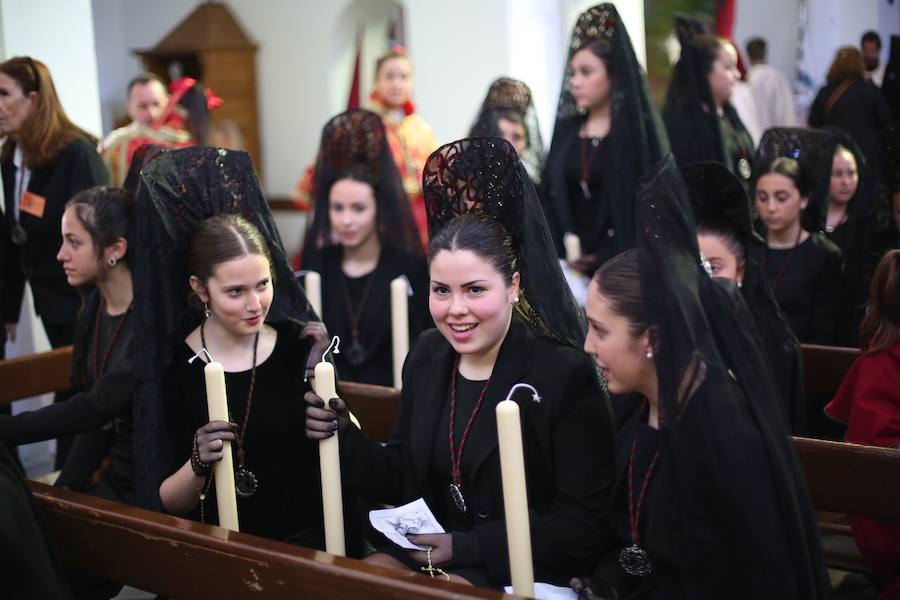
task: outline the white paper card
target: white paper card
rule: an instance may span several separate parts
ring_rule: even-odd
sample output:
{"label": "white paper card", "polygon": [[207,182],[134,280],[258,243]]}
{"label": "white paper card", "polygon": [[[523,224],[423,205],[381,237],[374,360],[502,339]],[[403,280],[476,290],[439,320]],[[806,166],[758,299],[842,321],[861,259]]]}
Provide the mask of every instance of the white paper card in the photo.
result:
{"label": "white paper card", "polygon": [[425,551],[427,547],[413,544],[405,536],[411,533],[445,533],[443,527],[439,524],[422,497],[410,503],[396,508],[369,511],[369,518],[373,527],[384,534],[390,540],[404,548]]}
{"label": "white paper card", "polygon": [[[537,600],[577,600],[578,596],[571,588],[558,586],[546,583],[535,582],[534,587],[534,598]],[[509,594],[513,594],[513,590],[512,586],[505,586],[505,592]]]}

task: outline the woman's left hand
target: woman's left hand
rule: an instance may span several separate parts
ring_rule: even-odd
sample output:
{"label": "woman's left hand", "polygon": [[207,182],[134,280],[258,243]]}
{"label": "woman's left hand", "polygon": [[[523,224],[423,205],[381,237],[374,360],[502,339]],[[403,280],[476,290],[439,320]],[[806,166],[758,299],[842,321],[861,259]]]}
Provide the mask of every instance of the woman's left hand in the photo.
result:
{"label": "woman's left hand", "polygon": [[[440,534],[407,534],[407,539],[414,544],[421,546],[431,546],[431,560],[430,562],[431,566],[436,567],[447,565],[452,561],[453,555],[452,533],[442,533]],[[428,551],[408,550],[410,557],[419,564],[425,565],[429,564]]]}

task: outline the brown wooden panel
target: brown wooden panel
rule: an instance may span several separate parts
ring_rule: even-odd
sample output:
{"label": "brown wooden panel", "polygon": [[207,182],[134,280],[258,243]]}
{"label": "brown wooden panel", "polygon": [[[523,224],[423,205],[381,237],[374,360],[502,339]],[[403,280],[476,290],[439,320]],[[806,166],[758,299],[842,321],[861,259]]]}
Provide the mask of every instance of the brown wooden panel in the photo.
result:
{"label": "brown wooden panel", "polygon": [[801,344],[804,370],[804,381],[806,393],[818,398],[830,398],[834,396],[841,384],[852,363],[859,356],[859,350],[855,348],[836,347]]}
{"label": "brown wooden panel", "polygon": [[96,574],[154,593],[183,600],[222,598],[237,600],[263,597],[274,600],[304,598],[340,599],[361,597],[373,600],[406,598],[459,599],[472,598],[489,599],[516,598],[496,591],[450,583],[411,572],[398,571],[332,555],[152,512],[32,482],[31,487],[48,523],[63,561]]}
{"label": "brown wooden panel", "polygon": [[395,416],[399,406],[400,396],[400,390],[395,388],[360,383],[341,381],[339,386],[341,398],[345,400],[369,437],[375,441],[385,442],[389,439]]}
{"label": "brown wooden panel", "polygon": [[0,405],[7,405],[14,401],[69,388],[72,356],[72,345],[48,351],[0,361]]}
{"label": "brown wooden panel", "polygon": [[900,450],[796,437],[793,440],[801,461],[809,491],[817,510],[877,518],[888,522],[900,524]]}

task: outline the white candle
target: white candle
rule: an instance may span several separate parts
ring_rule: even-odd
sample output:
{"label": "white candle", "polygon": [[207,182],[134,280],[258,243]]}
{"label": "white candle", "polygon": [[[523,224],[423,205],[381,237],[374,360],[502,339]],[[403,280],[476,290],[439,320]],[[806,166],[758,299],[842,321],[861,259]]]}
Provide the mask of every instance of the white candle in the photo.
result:
{"label": "white candle", "polygon": [[321,277],[319,273],[310,271],[305,276],[305,293],[309,302],[319,319],[322,320],[322,304]]}
{"label": "white candle", "polygon": [[390,287],[391,297],[391,318],[392,340],[393,374],[394,387],[400,389],[402,385],[402,368],[409,349],[408,302],[408,280],[403,275],[391,281]]}
{"label": "white candle", "polygon": [[580,238],[575,234],[571,232],[567,232],[564,236],[563,242],[565,249],[567,262],[572,263],[581,258],[582,254]]}
{"label": "white candle", "polygon": [[[328,554],[346,556],[344,532],[342,490],[338,434],[332,436],[319,442],[321,482],[326,548]],[[326,362],[319,362],[315,368],[314,391],[325,403],[327,409],[329,400],[337,396],[335,386],[335,375],[333,366]]]}
{"label": "white candle", "polygon": [[529,518],[519,406],[514,401],[506,399],[497,405],[496,412],[504,503],[511,578],[514,594],[531,597],[535,594]]}
{"label": "white candle", "polygon": [[[214,473],[219,523],[220,526],[234,531],[239,531],[234,475],[233,459],[231,449],[231,442],[223,440],[222,459],[215,464]],[[229,422],[227,399],[223,366],[220,362],[211,361],[204,368],[209,418],[210,421],[222,421]]]}

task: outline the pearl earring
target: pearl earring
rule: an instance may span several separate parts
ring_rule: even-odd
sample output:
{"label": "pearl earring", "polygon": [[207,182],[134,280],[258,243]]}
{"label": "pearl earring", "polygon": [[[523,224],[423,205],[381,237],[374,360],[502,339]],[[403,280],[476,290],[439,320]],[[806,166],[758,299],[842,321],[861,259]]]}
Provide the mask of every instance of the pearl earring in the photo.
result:
{"label": "pearl earring", "polygon": [[651,359],[653,358],[653,354],[651,350],[650,352],[649,349],[646,353],[646,358]]}

